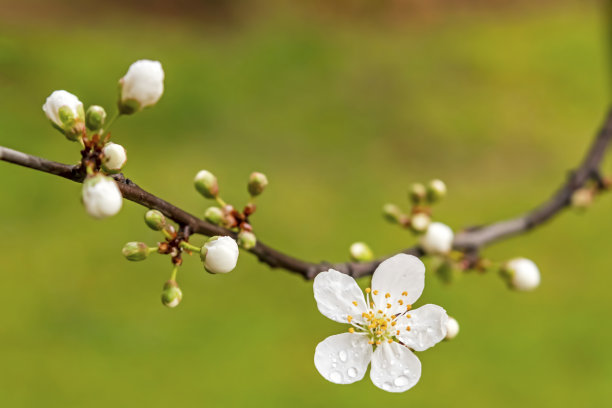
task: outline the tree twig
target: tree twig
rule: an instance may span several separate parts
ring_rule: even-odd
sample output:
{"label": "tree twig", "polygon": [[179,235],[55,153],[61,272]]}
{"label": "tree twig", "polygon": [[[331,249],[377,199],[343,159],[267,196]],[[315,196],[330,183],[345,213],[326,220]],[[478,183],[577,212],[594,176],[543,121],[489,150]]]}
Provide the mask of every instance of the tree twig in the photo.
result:
{"label": "tree twig", "polygon": [[[546,201],[534,209],[517,217],[461,231],[456,235],[453,248],[473,253],[491,243],[532,230],[554,217],[570,203],[573,192],[585,185],[590,179],[601,180],[600,168],[605,152],[612,139],[612,109],[608,115],[600,131],[595,138],[581,163],[555,193]],[[281,268],[298,274],[307,279],[313,279],[319,272],[332,268],[355,277],[360,277],[372,274],[376,268],[386,257],[365,263],[349,262],[331,264],[326,262],[315,263],[304,261],[279,251],[259,241],[256,246],[249,251],[261,261],[273,268]],[[124,198],[151,209],[157,209],[184,228],[189,230],[191,234],[236,236],[234,232],[209,223],[144,190],[120,174],[114,176]],[[79,166],[73,166],[52,161],[0,146],[0,160],[52,174],[77,182],[83,182],[84,173]],[[420,247],[411,247],[400,252],[420,256],[424,254]]]}

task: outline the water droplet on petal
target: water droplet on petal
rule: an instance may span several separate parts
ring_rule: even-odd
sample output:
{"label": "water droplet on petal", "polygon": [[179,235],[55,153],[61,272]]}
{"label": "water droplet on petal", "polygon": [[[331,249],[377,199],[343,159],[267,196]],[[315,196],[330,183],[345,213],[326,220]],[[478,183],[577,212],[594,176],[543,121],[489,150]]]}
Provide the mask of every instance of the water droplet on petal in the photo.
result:
{"label": "water droplet on petal", "polygon": [[330,375],[329,377],[332,382],[336,383],[340,383],[342,380],[342,375],[341,373],[337,371],[333,371]]}
{"label": "water droplet on petal", "polygon": [[349,368],[347,373],[349,377],[354,378],[357,376],[357,372],[356,368],[352,367],[350,368]]}
{"label": "water droplet on petal", "polygon": [[347,355],[346,351],[342,350],[339,353],[339,357],[342,362],[346,362],[347,358]]}

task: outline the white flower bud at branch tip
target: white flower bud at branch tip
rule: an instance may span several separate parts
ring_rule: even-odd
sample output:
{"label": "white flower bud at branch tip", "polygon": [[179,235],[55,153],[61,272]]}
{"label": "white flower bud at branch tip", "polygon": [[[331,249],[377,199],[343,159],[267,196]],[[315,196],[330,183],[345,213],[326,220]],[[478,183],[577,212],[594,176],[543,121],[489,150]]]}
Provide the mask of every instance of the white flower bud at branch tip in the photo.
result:
{"label": "white flower bud at branch tip", "polygon": [[82,200],[88,214],[95,218],[102,219],[117,214],[120,210],[122,206],[122,195],[115,181],[111,178],[99,173],[91,177],[89,177],[83,182],[82,195]]}
{"label": "white flower bud at branch tip", "polygon": [[82,102],[74,95],[64,90],[56,90],[46,100],[45,104],[42,107],[43,111],[54,127],[61,131],[69,140],[76,141],[81,136],[85,129],[85,123],[84,125],[85,116]]}
{"label": "white flower bud at branch tip", "polygon": [[163,304],[169,308],[173,308],[177,306],[181,302],[182,298],[182,292],[175,280],[168,280],[164,285],[161,298]]}
{"label": "white flower bud at branch tip", "polygon": [[239,233],[237,238],[237,242],[239,246],[246,250],[249,250],[256,246],[257,240],[255,234],[249,231],[244,230]]}
{"label": "white flower bud at branch tip", "polygon": [[216,236],[210,238],[203,246],[200,255],[206,270],[210,273],[216,274],[223,273],[227,273],[233,270],[237,263],[239,252],[239,248],[235,241],[231,237],[223,236]]}
{"label": "white flower bud at branch tip", "polygon": [[253,197],[257,196],[263,192],[265,188],[268,184],[268,180],[265,174],[257,172],[251,173],[247,187],[249,194]]}
{"label": "white flower bud at branch tip", "polygon": [[507,262],[502,268],[502,276],[507,279],[510,287],[519,291],[531,291],[539,286],[541,278],[539,269],[533,261],[525,258],[516,258]]}
{"label": "white flower bud at branch tip", "polygon": [[431,217],[424,213],[416,213],[411,216],[410,221],[410,227],[413,231],[418,232],[424,232],[429,226],[431,222]]}
{"label": "white flower bud at branch tip", "polygon": [[96,105],[92,105],[87,109],[86,116],[86,127],[92,131],[96,131],[101,129],[106,119],[106,112],[103,107]]}
{"label": "white flower bud at branch tip", "polygon": [[460,328],[458,323],[457,320],[452,317],[449,316],[447,321],[446,324],[446,330],[447,330],[445,338],[446,340],[450,340],[456,337],[459,332]]}
{"label": "white flower bud at branch tip", "polygon": [[164,90],[164,72],[160,61],[140,60],[133,63],[129,68],[125,76],[119,80],[120,90],[120,98],[118,103],[119,111],[123,114],[131,114],[139,111],[146,107],[154,105],[158,102],[162,95]]}
{"label": "white flower bud at branch tip", "polygon": [[427,188],[427,200],[431,203],[436,202],[445,197],[447,190],[445,183],[438,179],[436,179],[429,182]]}
{"label": "white flower bud at branch tip", "polygon": [[206,170],[202,170],[197,173],[195,177],[194,182],[195,187],[204,197],[212,199],[216,198],[219,192],[218,182],[216,176],[210,172]]}
{"label": "white flower bud at branch tip", "polygon": [[145,222],[152,230],[159,231],[163,229],[166,224],[166,220],[164,215],[160,211],[156,210],[150,210],[145,213]]}
{"label": "white flower bud at branch tip", "polygon": [[110,142],[105,145],[102,151],[103,153],[102,167],[105,172],[110,173],[116,173],[120,172],[122,168],[126,163],[127,159],[126,151],[124,147],[118,144]]}
{"label": "white flower bud at branch tip", "polygon": [[454,234],[451,228],[444,224],[439,222],[435,222],[430,224],[425,233],[420,240],[420,244],[426,253],[431,254],[447,254],[451,250],[454,237]]}
{"label": "white flower bud at branch tip", "polygon": [[354,242],[350,247],[349,251],[352,259],[358,262],[364,262],[372,260],[374,256],[372,251],[366,243],[362,242]]}

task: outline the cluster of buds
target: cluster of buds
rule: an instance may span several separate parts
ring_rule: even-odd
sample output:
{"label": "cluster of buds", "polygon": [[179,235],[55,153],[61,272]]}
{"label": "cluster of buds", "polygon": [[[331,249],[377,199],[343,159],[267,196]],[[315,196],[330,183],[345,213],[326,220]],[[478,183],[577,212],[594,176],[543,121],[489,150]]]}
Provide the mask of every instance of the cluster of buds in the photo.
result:
{"label": "cluster of buds", "polygon": [[237,233],[237,241],[240,246],[247,250],[252,249],[257,244],[257,239],[250,224],[249,217],[256,211],[255,198],[263,192],[268,184],[267,178],[263,173],[257,172],[251,173],[247,185],[247,189],[250,197],[249,201],[244,207],[242,211],[238,211],[234,206],[225,202],[221,197],[219,193],[219,186],[217,178],[214,174],[207,170],[200,170],[196,175],[194,179],[194,184],[197,191],[205,198],[215,200],[217,205],[209,207],[204,211],[204,219],[211,223],[231,230]]}
{"label": "cluster of buds", "polygon": [[164,239],[155,246],[149,247],[145,242],[127,242],[121,251],[126,259],[132,261],[141,261],[147,258],[153,252],[170,256],[173,267],[171,278],[164,284],[162,295],[162,303],[171,308],[176,306],[182,301],[182,292],[176,280],[178,269],[183,263],[183,254],[199,253],[205,270],[213,274],[223,274],[232,271],[237,263],[239,252],[237,243],[231,237],[212,237],[201,247],[188,243],[189,235],[187,227],[177,229],[167,221],[166,217],[159,210],[150,210],[145,213],[144,220],[147,226],[153,230],[162,232]]}
{"label": "cluster of buds", "polygon": [[135,113],[145,107],[154,105],[162,95],[164,74],[160,63],[156,61],[140,60],[131,65],[126,75],[120,79],[120,91],[117,113],[108,120],[105,108],[92,104],[85,112],[83,104],[75,95],[64,90],[56,90],[46,100],[42,108],[53,127],[59,130],[70,141],[81,142],[81,170],[85,176],[82,191],[82,201],[88,214],[95,218],[106,218],[119,212],[122,206],[122,195],[116,182],[110,175],[121,171],[127,160],[126,150],[121,145],[110,142],[109,128],[119,115]]}

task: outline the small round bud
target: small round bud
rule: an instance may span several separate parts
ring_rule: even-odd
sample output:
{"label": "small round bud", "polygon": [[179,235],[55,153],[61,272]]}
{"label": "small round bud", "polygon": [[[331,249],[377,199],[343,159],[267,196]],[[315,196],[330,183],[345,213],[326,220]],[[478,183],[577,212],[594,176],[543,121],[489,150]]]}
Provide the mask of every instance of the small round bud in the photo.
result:
{"label": "small round bud", "polygon": [[251,173],[247,187],[249,194],[253,197],[260,195],[264,190],[268,184],[268,180],[266,176],[262,173],[256,172]]}
{"label": "small round bud", "polygon": [[457,320],[452,317],[449,316],[447,321],[446,324],[446,334],[445,339],[447,340],[451,340],[455,338],[459,332],[460,327],[459,327]]}
{"label": "small round bud", "polygon": [[210,273],[216,274],[221,273],[228,273],[234,269],[237,263],[239,252],[238,246],[232,237],[222,236],[214,236],[207,241],[202,248],[200,256],[204,264],[205,269]]}
{"label": "small round bud", "polygon": [[430,216],[424,213],[414,213],[410,218],[410,223],[409,225],[412,230],[419,233],[426,231],[429,226],[431,222]]}
{"label": "small round bud", "polygon": [[122,168],[126,163],[127,159],[126,151],[124,147],[118,144],[110,142],[105,145],[102,151],[103,152],[102,169],[106,172],[111,174],[120,172]]}
{"label": "small round bud", "polygon": [[593,202],[594,198],[594,194],[592,189],[586,188],[582,188],[573,192],[571,199],[571,206],[578,209],[585,209],[589,207]]}
{"label": "small round bud", "polygon": [[419,183],[413,183],[409,191],[409,198],[411,202],[415,205],[417,205],[425,201],[427,194],[427,190],[425,186],[423,184]]}
{"label": "small round bud", "polygon": [[388,203],[383,206],[383,215],[385,219],[389,222],[394,223],[401,223],[401,221],[404,216],[401,210],[400,209],[397,205]]}
{"label": "small round bud", "polygon": [[149,253],[149,248],[145,243],[141,242],[128,242],[123,246],[122,253],[127,260],[134,261],[140,261],[146,259]]}
{"label": "small round bud", "polygon": [[210,172],[206,170],[200,170],[196,175],[194,180],[194,184],[196,188],[204,197],[212,199],[216,198],[219,192],[218,182],[216,176]]}
{"label": "small round bud", "polygon": [[161,297],[162,303],[166,306],[170,308],[174,308],[181,302],[182,298],[182,292],[175,280],[168,280],[164,285]]}
{"label": "small round bud", "polygon": [[541,279],[539,269],[533,261],[525,258],[516,258],[509,261],[502,267],[501,271],[502,277],[506,279],[511,288],[520,291],[531,291],[538,287]]}
{"label": "small round bud", "polygon": [[92,131],[97,131],[101,129],[106,119],[107,114],[103,107],[96,105],[92,105],[87,109],[85,117],[85,122],[88,129]]}
{"label": "small round bud", "polygon": [[204,215],[204,219],[209,222],[215,225],[222,225],[224,222],[224,214],[222,209],[213,206],[206,209]]}
{"label": "small round bud", "polygon": [[166,220],[164,215],[160,211],[156,210],[150,210],[145,213],[144,219],[146,224],[153,230],[159,231],[164,228],[166,224]]}
{"label": "small round bud", "polygon": [[122,206],[122,195],[115,181],[110,177],[97,173],[96,175],[89,177],[83,182],[82,195],[82,201],[88,214],[95,218],[102,219],[117,214],[120,210]]}
{"label": "small round bud", "polygon": [[246,250],[249,250],[256,246],[257,241],[256,236],[252,232],[243,230],[239,233],[237,238],[237,242],[239,246]]}
{"label": "small round bud", "polygon": [[85,118],[84,110],[82,102],[74,95],[64,90],[56,90],[46,100],[42,108],[45,114],[55,128],[61,131],[69,140],[74,141],[78,140],[85,130],[85,126],[84,122]]}
{"label": "small round bud", "polygon": [[429,225],[425,234],[421,236],[420,244],[426,253],[431,254],[446,254],[451,250],[454,237],[454,234],[451,228],[444,224],[439,222],[434,222]]}
{"label": "small round bud", "polygon": [[146,107],[155,105],[162,96],[164,88],[164,73],[161,63],[157,61],[145,60],[139,60],[132,64],[129,68],[125,76],[119,80],[120,96],[118,103],[118,107],[121,114],[131,114],[140,111]]}
{"label": "small round bud", "polygon": [[352,259],[358,262],[364,262],[371,261],[374,257],[373,252],[366,243],[362,242],[354,242],[350,247],[349,251]]}
{"label": "small round bud", "polygon": [[447,190],[445,183],[438,179],[436,179],[429,182],[427,186],[427,200],[431,203],[437,202],[446,196]]}

